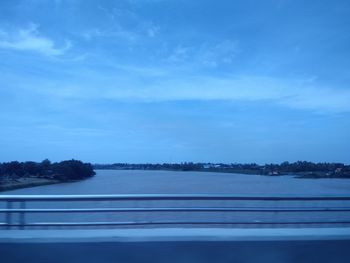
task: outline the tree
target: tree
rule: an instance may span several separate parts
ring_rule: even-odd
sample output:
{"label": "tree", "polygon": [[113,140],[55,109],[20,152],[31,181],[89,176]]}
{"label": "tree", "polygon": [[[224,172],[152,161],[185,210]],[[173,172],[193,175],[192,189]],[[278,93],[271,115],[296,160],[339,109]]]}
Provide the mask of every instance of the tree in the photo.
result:
{"label": "tree", "polygon": [[77,160],[69,160],[65,161],[61,161],[63,162],[53,164],[53,167],[54,177],[61,180],[77,180],[90,177],[94,175],[95,173],[91,164],[82,162]]}

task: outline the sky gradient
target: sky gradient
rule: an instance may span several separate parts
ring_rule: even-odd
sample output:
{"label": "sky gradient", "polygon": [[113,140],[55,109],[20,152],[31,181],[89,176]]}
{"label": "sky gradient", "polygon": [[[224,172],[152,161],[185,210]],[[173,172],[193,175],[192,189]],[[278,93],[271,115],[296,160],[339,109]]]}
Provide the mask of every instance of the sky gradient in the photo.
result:
{"label": "sky gradient", "polygon": [[2,0],[0,7],[0,162],[15,160],[40,160],[48,158],[54,161],[73,158],[96,163],[127,162],[252,162],[263,163],[304,160],[319,162],[350,162],[350,2],[346,0],[323,0],[317,1],[283,0],[200,1],[170,0],[86,1]]}

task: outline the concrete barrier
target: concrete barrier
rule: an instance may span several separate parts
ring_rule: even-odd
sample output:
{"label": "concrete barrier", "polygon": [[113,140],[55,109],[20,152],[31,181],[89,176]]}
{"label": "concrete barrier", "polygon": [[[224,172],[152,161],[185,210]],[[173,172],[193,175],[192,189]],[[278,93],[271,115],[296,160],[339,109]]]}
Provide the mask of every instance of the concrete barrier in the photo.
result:
{"label": "concrete barrier", "polygon": [[328,263],[348,263],[350,258],[350,228],[341,228],[255,229],[227,229],[197,228],[193,229],[177,228],[167,229],[119,229],[109,230],[105,229],[97,230],[8,230],[0,231],[0,263],[24,262],[29,263],[59,262],[70,263],[110,263],[121,262],[125,263],[144,262],[160,263],[185,262],[197,263],[214,262],[227,262],[250,263],[256,262],[277,263],[307,262]]}

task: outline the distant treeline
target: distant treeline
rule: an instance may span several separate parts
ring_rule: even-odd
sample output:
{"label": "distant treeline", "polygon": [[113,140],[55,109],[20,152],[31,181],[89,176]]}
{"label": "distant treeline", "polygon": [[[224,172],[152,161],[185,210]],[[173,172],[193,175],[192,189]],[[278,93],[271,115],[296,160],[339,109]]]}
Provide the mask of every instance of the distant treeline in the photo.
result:
{"label": "distant treeline", "polygon": [[95,164],[94,169],[109,169],[138,170],[163,170],[186,171],[210,171],[221,172],[244,173],[254,174],[271,175],[298,174],[308,176],[314,176],[318,175],[324,177],[350,177],[350,165],[346,165],[342,163],[316,163],[304,161],[298,161],[293,163],[285,162],[278,164],[271,164],[259,165],[255,163],[246,164],[234,163],[229,164],[221,163],[195,163],[191,162],[177,163],[149,164],[134,164],[126,163],[104,164]]}
{"label": "distant treeline", "polygon": [[52,163],[47,159],[39,163],[30,161],[24,162],[20,162],[16,161],[0,163],[0,180],[13,179],[24,177],[38,177],[51,179],[64,180],[77,180],[82,179],[93,176],[95,173],[93,167],[90,163],[84,163],[78,160],[69,160],[58,162]]}

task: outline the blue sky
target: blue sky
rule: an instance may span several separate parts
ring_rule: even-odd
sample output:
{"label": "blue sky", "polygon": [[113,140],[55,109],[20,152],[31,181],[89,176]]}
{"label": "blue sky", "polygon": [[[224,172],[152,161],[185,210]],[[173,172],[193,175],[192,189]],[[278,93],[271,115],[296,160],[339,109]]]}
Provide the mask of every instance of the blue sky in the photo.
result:
{"label": "blue sky", "polygon": [[255,162],[259,163],[303,160],[350,163],[350,2],[338,0],[303,1],[299,0],[233,1],[148,0],[108,1],[58,0],[54,1],[34,0],[25,1],[2,0],[0,7],[0,161],[19,160],[58,160],[75,158],[97,163],[120,162]]}

